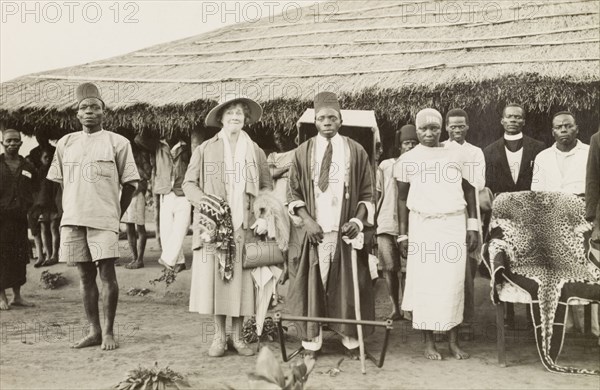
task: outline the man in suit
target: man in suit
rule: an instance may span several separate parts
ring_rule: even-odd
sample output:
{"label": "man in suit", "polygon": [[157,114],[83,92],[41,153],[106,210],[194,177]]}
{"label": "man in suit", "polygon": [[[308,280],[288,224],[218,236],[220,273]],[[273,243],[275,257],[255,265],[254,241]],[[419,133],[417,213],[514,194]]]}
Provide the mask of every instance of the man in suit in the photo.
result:
{"label": "man in suit", "polygon": [[501,123],[504,129],[504,137],[489,145],[483,150],[486,164],[486,186],[490,188],[494,194],[505,192],[525,191],[530,189],[534,168],[535,157],[546,147],[543,143],[525,135],[522,132],[525,122],[525,110],[521,105],[511,103],[504,108]]}
{"label": "man in suit", "polygon": [[[486,147],[483,151],[486,165],[486,186],[495,194],[530,190],[533,175],[535,158],[546,147],[543,143],[521,133],[525,124],[525,111],[522,105],[511,103],[503,108],[501,123],[504,129],[504,136]],[[507,304],[506,317],[506,322],[509,327],[514,328],[514,308],[512,304]],[[531,318],[527,315],[527,321],[531,323]],[[486,217],[485,225],[489,222]],[[484,231],[488,230],[486,225]]]}

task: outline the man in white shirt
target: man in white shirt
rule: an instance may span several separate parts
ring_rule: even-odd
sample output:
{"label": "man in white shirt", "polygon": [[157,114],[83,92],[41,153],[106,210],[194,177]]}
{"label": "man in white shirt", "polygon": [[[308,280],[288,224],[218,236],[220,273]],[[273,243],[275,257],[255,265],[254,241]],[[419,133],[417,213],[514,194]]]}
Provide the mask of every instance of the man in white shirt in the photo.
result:
{"label": "man in white shirt", "polygon": [[[574,115],[567,111],[562,111],[555,114],[552,119],[552,133],[556,142],[549,148],[544,150],[538,154],[535,160],[531,191],[556,191],[581,195],[585,193],[586,177],[586,169],[589,151],[589,145],[583,143],[577,139],[578,129]],[[574,328],[583,331],[584,315],[584,306],[569,306],[569,314],[567,318],[567,331]],[[598,336],[598,321],[592,321],[592,332]],[[597,318],[597,309],[593,314]]]}
{"label": "man in white shirt", "polygon": [[554,191],[578,194],[585,194],[586,165],[590,146],[583,143],[577,139],[578,129],[574,116],[570,112],[562,111],[555,114],[552,119],[552,133],[556,142],[549,148],[542,151],[536,156],[531,187],[531,191]]}
{"label": "man in white shirt", "polygon": [[[466,141],[466,136],[469,129],[469,120],[468,115],[463,109],[450,109],[446,115],[446,127],[449,137],[447,145],[451,147],[459,147],[463,156],[463,163],[468,174],[466,178],[470,184],[474,186],[478,195],[485,187],[485,169],[486,171],[485,158],[482,149],[473,145]],[[478,263],[478,251],[468,253],[467,260],[465,278],[465,299],[463,319],[463,324],[470,324],[474,321],[475,307],[475,302],[474,279],[476,275]],[[480,242],[483,240],[480,235]]]}

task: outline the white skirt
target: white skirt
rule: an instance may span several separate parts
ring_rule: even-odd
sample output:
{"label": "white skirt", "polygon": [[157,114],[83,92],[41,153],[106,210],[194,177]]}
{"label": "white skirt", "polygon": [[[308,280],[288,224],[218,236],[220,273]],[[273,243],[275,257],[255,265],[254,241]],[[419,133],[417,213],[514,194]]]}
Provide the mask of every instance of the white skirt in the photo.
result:
{"label": "white skirt", "polygon": [[466,222],[464,212],[433,217],[410,211],[409,218],[409,246],[407,262],[407,271],[405,293],[401,308],[406,311],[412,311],[413,328],[423,330],[448,331],[462,322],[464,305],[464,284],[467,253],[466,242]]}

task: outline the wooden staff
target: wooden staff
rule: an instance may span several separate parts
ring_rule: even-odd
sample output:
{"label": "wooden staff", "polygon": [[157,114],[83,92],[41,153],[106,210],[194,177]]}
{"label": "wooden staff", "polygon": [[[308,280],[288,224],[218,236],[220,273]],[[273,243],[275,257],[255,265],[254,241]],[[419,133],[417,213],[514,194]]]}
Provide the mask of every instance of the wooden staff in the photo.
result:
{"label": "wooden staff", "polygon": [[[351,258],[351,262],[354,292],[355,312],[356,321],[362,321],[361,312],[359,288],[357,261],[357,251],[363,247],[364,236],[362,232],[358,234],[363,237],[357,237],[353,240],[348,239],[347,237],[343,237],[344,241],[352,247]],[[362,329],[362,325],[357,324],[357,330],[359,345],[359,350],[361,365],[361,370],[363,374],[366,374],[365,354],[364,347],[364,341]]]}

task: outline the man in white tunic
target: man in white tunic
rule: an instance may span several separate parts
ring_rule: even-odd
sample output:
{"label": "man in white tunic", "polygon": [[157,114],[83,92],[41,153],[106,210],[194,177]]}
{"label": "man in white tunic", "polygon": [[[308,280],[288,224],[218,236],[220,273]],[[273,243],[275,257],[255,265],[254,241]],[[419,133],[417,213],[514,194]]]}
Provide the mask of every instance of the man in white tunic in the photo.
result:
{"label": "man in white tunic", "polygon": [[552,119],[552,133],[556,142],[549,148],[545,149],[536,156],[531,187],[531,191],[554,191],[570,193],[581,195],[585,193],[586,166],[589,149],[589,145],[583,143],[577,139],[578,129],[574,116],[569,112],[563,111],[555,114]]}
{"label": "man in white tunic", "polygon": [[[442,360],[441,354],[437,351],[432,331],[449,331],[449,350],[456,359],[465,359],[470,356],[458,346],[457,327],[463,320],[465,271],[467,251],[475,248],[478,243],[478,225],[474,187],[465,179],[467,175],[460,148],[451,145],[443,147],[439,142],[442,126],[442,115],[434,109],[426,109],[418,112],[415,123],[420,144],[412,150],[401,156],[394,168],[394,176],[398,182],[399,243],[401,252],[408,255],[407,270],[407,281],[402,309],[413,311],[413,328],[422,330],[426,341],[425,357],[432,360]],[[465,207],[469,218],[465,220]]]}
{"label": "man in white tunic", "polygon": [[[531,187],[531,191],[556,191],[581,195],[585,194],[586,167],[589,151],[589,145],[585,144],[577,139],[578,129],[574,115],[567,111],[562,111],[555,114],[552,119],[552,133],[556,142],[549,148],[542,151],[536,156]],[[569,306],[567,321],[567,332],[574,327],[583,332],[584,314],[583,306],[577,306]],[[599,336],[598,315],[597,307],[592,307],[592,314],[594,318],[592,322],[592,332]]]}
{"label": "man in white tunic", "polygon": [[[485,186],[485,158],[482,150],[466,141],[467,133],[469,129],[469,120],[468,115],[463,109],[450,109],[446,115],[446,127],[449,137],[447,145],[460,148],[462,154],[465,168],[468,175],[465,179],[476,189],[476,194],[484,190]],[[475,278],[478,264],[479,251],[477,250],[468,254],[467,259],[465,278],[465,299],[464,316],[463,320],[464,324],[469,324],[474,321],[475,311],[475,302],[474,279]],[[479,200],[477,197],[477,204],[479,208]]]}

